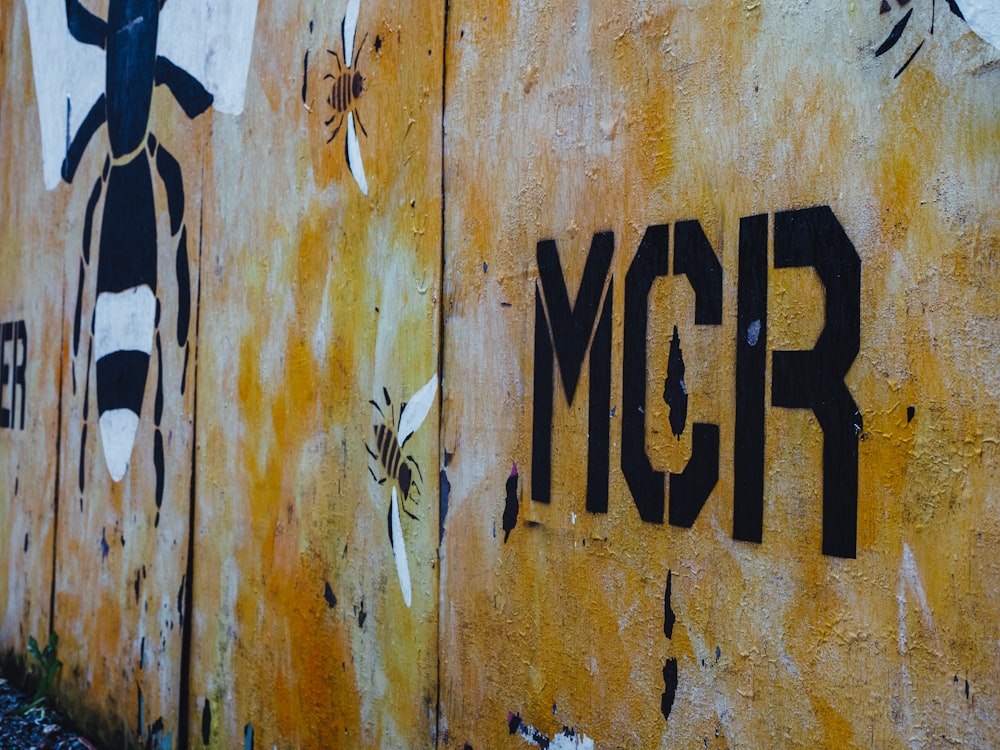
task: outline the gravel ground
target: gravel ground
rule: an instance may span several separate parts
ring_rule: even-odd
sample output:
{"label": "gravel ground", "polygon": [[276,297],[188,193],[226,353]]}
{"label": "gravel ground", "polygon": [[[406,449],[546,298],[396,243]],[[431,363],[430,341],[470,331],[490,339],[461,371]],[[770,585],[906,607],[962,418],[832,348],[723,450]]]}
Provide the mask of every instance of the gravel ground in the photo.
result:
{"label": "gravel ground", "polygon": [[29,704],[30,700],[5,679],[0,678],[0,750],[98,750],[91,742],[64,728],[69,723],[64,715],[46,706],[43,711],[38,709],[24,714],[24,710]]}

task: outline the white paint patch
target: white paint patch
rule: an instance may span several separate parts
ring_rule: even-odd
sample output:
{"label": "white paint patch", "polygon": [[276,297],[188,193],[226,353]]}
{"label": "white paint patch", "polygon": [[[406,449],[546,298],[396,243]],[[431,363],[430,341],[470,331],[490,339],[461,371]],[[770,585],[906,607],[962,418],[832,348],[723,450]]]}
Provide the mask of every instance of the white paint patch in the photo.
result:
{"label": "white paint patch", "polygon": [[99,419],[100,432],[107,468],[114,483],[120,481],[127,471],[138,425],[139,417],[129,409],[121,408],[104,412]]}
{"label": "white paint patch", "polygon": [[360,0],[348,0],[347,6],[343,23],[343,46],[345,58],[344,64],[349,67],[353,59],[353,48],[356,32],[360,6]]}
{"label": "white paint patch", "polygon": [[761,326],[761,322],[758,318],[750,324],[747,331],[747,342],[751,347],[755,346],[758,342]]}
{"label": "white paint patch", "polygon": [[405,406],[400,416],[397,438],[401,446],[424,421],[436,398],[438,378],[436,372],[427,383],[412,396]]}
{"label": "white paint patch", "polygon": [[354,123],[354,117],[353,112],[349,112],[347,123],[347,157],[350,170],[363,194],[368,196],[368,186],[364,169],[357,136]]}
{"label": "white paint patch", "polygon": [[320,311],[311,341],[313,355],[319,367],[325,368],[327,360],[326,351],[329,341],[329,335],[333,326],[332,315],[330,307],[330,292],[332,277],[328,266]]}
{"label": "white paint patch", "polygon": [[407,607],[411,607],[412,590],[407,557],[399,515],[397,491],[394,485],[391,493],[390,522],[392,537],[392,546],[398,576],[404,601]]}
{"label": "white paint patch", "polygon": [[[34,79],[41,137],[44,185],[49,191],[59,185],[63,159],[82,122],[104,90],[106,74],[105,51],[96,46],[79,43],[69,33],[64,0],[26,0]],[[215,109],[237,115],[243,110],[258,0],[171,0],[163,6],[159,21],[157,52],[193,75],[213,94]]]}
{"label": "white paint patch", "polygon": [[243,111],[257,9],[257,0],[171,0],[164,5],[160,15],[156,52],[196,77],[214,97],[213,105],[215,109],[228,114],[239,114]]}
{"label": "white paint patch", "polygon": [[1000,49],[1000,2],[996,0],[958,0],[958,3],[969,26],[976,34],[996,48]]}
{"label": "white paint patch", "polygon": [[920,577],[913,553],[908,544],[904,543],[897,588],[897,597],[899,621],[898,636],[898,647],[901,654],[906,652],[908,635],[906,623],[907,595],[907,589],[914,594],[922,617],[926,626],[937,639],[937,634],[933,618]]}
{"label": "white paint patch", "polygon": [[98,295],[94,317],[94,333],[95,361],[109,354],[119,351],[139,351],[148,355],[151,353],[155,323],[156,299],[149,285],[142,285],[117,293],[104,292]]}
{"label": "white paint patch", "polygon": [[80,44],[69,33],[64,0],[26,0],[34,84],[39,114],[44,184],[49,191],[59,184],[61,177],[61,166],[69,145],[89,111],[103,92],[105,80],[105,52],[96,46]]}

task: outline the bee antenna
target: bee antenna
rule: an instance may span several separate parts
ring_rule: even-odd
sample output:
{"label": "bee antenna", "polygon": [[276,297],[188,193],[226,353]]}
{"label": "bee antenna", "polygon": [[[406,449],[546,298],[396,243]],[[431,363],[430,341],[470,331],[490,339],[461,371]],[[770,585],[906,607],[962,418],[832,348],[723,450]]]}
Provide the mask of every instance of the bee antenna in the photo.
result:
{"label": "bee antenna", "polygon": [[378,404],[373,400],[369,400],[369,403],[379,412],[380,416],[381,414],[384,418],[384,414]]}
{"label": "bee antenna", "polygon": [[408,461],[416,468],[421,481],[423,481],[422,472],[418,463],[414,459],[412,455],[407,455]]}
{"label": "bee antenna", "polygon": [[353,63],[351,67],[356,70],[357,64],[360,54],[361,50],[365,44],[368,34],[367,32],[366,32],[361,43],[358,47]]}
{"label": "bee antenna", "polygon": [[383,390],[385,401],[387,405],[391,405],[391,401],[387,388],[383,387]]}

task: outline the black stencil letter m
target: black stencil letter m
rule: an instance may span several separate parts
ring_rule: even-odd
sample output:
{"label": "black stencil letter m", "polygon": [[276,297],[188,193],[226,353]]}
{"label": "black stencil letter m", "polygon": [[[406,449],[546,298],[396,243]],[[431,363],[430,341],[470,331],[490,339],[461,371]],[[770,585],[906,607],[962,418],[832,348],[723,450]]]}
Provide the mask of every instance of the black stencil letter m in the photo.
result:
{"label": "black stencil letter m", "polygon": [[614,249],[614,237],[612,231],[594,234],[575,304],[571,307],[562,268],[554,239],[540,241],[537,246],[540,287],[536,282],[535,309],[533,436],[532,445],[532,500],[550,503],[554,380],[554,359],[558,360],[563,387],[568,403],[572,406],[584,359],[590,349],[589,407],[586,509],[590,512],[608,512],[611,349],[611,312],[613,296],[613,278],[608,281],[606,295],[604,289]]}

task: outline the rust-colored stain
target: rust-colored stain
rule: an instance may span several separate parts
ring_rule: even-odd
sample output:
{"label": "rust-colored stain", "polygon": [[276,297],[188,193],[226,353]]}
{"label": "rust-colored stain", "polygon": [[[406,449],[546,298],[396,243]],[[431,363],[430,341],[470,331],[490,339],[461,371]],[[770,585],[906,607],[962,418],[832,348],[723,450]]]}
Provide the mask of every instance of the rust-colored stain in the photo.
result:
{"label": "rust-colored stain", "polygon": [[[94,41],[122,8],[116,0],[82,4],[29,0],[0,20],[0,180],[0,519],[0,652],[14,670],[26,667],[26,639],[56,630],[64,665],[54,696],[95,738],[126,747],[695,747],[828,747],[989,746],[998,720],[997,459],[1000,401],[996,363],[1000,177],[996,22],[981,0],[941,3],[733,2],[580,4],[454,2],[427,7],[352,0],[321,6],[278,0],[225,0],[181,36],[210,42],[170,40],[172,0],[143,50],[163,56],[139,145],[105,163],[118,138],[102,120],[82,146],[72,182],[58,169],[94,98],[124,71],[88,80],[85,71],[108,56]],[[105,331],[95,312],[112,264],[98,255],[101,233],[140,222],[142,205],[105,211],[111,172],[143,158],[152,166],[157,328],[127,473],[114,482],[97,414],[111,387],[93,352]],[[190,304],[177,271],[177,206],[186,229]],[[58,65],[59,37],[98,56]],[[158,148],[176,157],[184,198],[156,159]],[[17,398],[25,405],[25,427],[4,420]],[[177,322],[190,306],[189,340],[178,343]],[[77,13],[77,42],[58,15]],[[59,21],[47,37],[36,32],[47,15]]]}

